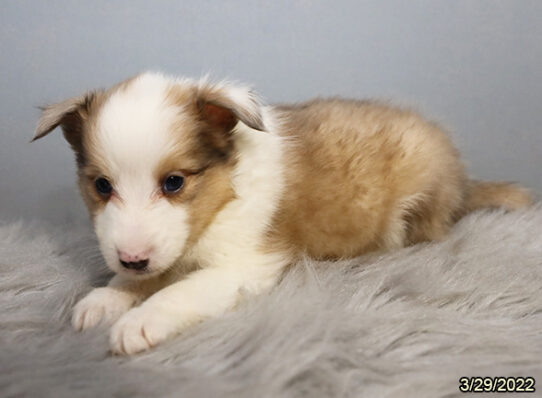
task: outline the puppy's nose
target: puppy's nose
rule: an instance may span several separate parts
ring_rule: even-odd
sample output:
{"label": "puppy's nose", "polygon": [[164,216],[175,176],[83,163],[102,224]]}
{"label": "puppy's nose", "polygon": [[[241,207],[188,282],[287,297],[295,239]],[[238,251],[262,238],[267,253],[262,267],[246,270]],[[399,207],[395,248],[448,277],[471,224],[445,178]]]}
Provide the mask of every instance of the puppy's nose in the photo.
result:
{"label": "puppy's nose", "polygon": [[118,252],[119,260],[123,267],[129,269],[138,270],[142,270],[148,266],[149,260],[149,251],[141,252],[142,253],[133,254],[119,250]]}
{"label": "puppy's nose", "polygon": [[142,270],[147,267],[147,266],[149,262],[150,261],[147,259],[142,260],[129,262],[121,260],[120,261],[123,267],[127,268],[128,269],[138,270]]}

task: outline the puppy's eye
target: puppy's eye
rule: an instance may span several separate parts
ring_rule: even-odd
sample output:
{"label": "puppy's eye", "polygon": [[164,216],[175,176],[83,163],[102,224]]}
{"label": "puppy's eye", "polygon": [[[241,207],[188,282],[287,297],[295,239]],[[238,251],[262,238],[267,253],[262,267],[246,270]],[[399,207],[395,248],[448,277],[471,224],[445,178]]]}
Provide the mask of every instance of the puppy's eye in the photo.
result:
{"label": "puppy's eye", "polygon": [[165,194],[172,194],[176,193],[181,190],[184,185],[185,180],[184,176],[176,174],[172,174],[167,177],[166,178],[163,183],[162,189]]}
{"label": "puppy's eye", "polygon": [[100,177],[95,180],[95,187],[98,193],[103,196],[107,196],[111,195],[113,188],[111,184],[107,179],[103,177]]}

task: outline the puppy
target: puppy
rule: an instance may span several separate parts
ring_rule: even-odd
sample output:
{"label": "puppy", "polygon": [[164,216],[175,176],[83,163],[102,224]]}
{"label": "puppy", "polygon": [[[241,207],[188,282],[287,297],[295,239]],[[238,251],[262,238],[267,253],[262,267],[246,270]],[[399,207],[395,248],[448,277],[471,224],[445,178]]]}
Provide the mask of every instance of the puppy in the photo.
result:
{"label": "puppy", "polygon": [[396,249],[413,243],[442,239],[457,219],[477,208],[501,206],[511,210],[531,204],[529,192],[508,183],[479,183],[468,179],[455,148],[441,129],[415,113],[372,102],[338,99],[316,100],[294,105],[264,106],[248,88],[236,85],[168,78],[160,74],[144,73],[106,90],[95,91],[44,108],[33,140],[41,138],[60,126],[76,157],[79,187],[94,224],[100,247],[107,264],[116,274],[106,287],[95,288],[73,308],[73,326],[80,331],[104,322],[113,324],[109,340],[113,353],[132,354],[150,348],[202,320],[228,311],[241,299],[240,291],[257,294],[275,285],[283,270],[305,254],[315,259],[351,258],[371,251]]}

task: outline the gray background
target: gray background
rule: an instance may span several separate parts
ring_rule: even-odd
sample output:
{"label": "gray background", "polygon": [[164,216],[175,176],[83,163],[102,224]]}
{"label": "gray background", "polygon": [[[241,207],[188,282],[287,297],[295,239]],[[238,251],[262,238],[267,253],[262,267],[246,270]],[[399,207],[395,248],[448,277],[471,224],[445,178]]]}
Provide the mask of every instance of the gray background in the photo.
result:
{"label": "gray background", "polygon": [[151,69],[197,77],[208,72],[217,77],[227,77],[251,83],[269,102],[302,100],[314,96],[335,95],[392,99],[397,103],[411,105],[449,129],[472,174],[485,179],[503,179],[520,181],[541,193],[542,138],[542,0],[369,1],[200,1],[2,1],[0,19],[0,218],[9,219],[21,216],[63,220],[79,212],[71,204],[76,196],[74,167],[71,153],[58,132],[35,144],[28,144],[39,115],[36,106],[76,95],[88,89],[109,85],[143,70]]}

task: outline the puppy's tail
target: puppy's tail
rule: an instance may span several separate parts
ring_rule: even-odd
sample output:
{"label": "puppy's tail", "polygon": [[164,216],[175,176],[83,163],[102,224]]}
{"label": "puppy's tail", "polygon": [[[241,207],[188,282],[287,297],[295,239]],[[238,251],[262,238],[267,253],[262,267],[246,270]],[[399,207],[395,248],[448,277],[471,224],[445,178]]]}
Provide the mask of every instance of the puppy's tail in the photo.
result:
{"label": "puppy's tail", "polygon": [[473,180],[468,180],[467,189],[463,209],[463,215],[479,209],[488,208],[503,208],[507,210],[514,210],[524,208],[533,204],[535,200],[531,192],[527,189],[516,184],[507,182],[485,182]]}

